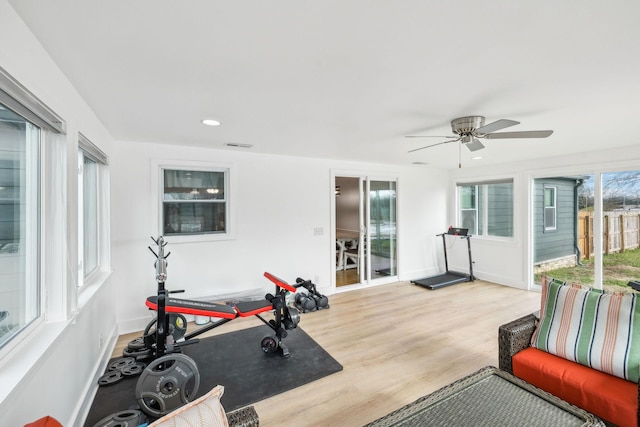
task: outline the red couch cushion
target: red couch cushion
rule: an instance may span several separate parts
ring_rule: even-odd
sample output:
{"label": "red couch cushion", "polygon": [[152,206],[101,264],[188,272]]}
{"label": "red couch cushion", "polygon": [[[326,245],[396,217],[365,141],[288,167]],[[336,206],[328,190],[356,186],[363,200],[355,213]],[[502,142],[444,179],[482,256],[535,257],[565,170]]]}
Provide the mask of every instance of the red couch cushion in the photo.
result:
{"label": "red couch cushion", "polygon": [[621,427],[633,426],[638,427],[638,384],[593,369],[567,360],[532,347],[529,347],[513,356],[512,361],[514,375],[538,387],[605,420],[613,423]]}

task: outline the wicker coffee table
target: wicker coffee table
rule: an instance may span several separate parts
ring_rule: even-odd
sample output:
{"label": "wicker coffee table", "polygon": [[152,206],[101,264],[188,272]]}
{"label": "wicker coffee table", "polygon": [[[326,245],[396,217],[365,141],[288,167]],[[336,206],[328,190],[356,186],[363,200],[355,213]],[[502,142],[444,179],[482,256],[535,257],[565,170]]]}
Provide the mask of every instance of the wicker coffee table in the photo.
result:
{"label": "wicker coffee table", "polygon": [[510,374],[493,367],[486,367],[481,370],[417,400],[367,425],[366,427],[401,426],[519,426],[605,426],[603,422],[595,416],[527,383]]}

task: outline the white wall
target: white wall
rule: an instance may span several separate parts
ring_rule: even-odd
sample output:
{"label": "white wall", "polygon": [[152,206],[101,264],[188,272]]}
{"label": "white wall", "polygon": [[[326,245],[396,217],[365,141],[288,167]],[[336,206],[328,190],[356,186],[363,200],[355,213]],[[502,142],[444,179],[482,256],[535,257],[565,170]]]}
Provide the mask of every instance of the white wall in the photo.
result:
{"label": "white wall", "polygon": [[[531,186],[533,178],[555,176],[589,174],[627,170],[638,170],[640,166],[640,145],[632,145],[622,149],[576,153],[576,155],[534,160],[530,161],[485,167],[465,168],[453,170],[451,174],[450,193],[455,195],[455,185],[457,181],[481,180],[493,178],[510,177],[514,179],[515,216],[514,227],[514,239],[508,243],[480,237],[474,237],[471,242],[474,261],[474,271],[479,278],[510,286],[527,289],[533,286],[531,265],[532,253],[532,239],[529,227],[532,206],[531,199]],[[458,245],[454,251],[452,269],[467,269],[465,255],[459,251],[462,245]],[[449,201],[450,221],[455,224],[455,200],[453,196]]]}
{"label": "white wall", "polygon": [[76,312],[77,250],[77,149],[78,131],[82,132],[105,152],[110,155],[112,138],[91,110],[33,36],[6,0],[0,0],[0,65],[67,122],[67,133],[56,143],[45,147],[43,223],[45,238],[43,278],[46,282],[47,319],[32,329],[20,345],[0,351],[0,426],[20,426],[45,415],[52,415],[65,425],[78,425],[95,390],[96,374],[116,337],[115,311],[109,281],[103,280],[102,286],[89,289],[79,295],[79,306]]}
{"label": "white wall", "polygon": [[[235,217],[236,232],[233,240],[192,243],[175,243],[167,236],[169,256],[167,288],[188,290],[179,297],[189,298],[255,292],[259,295],[272,290],[272,284],[262,276],[266,270],[293,284],[297,276],[313,280],[321,292],[331,294],[335,244],[331,239],[332,222],[331,201],[335,194],[331,173],[337,169],[366,174],[382,174],[399,179],[398,204],[399,266],[401,278],[416,278],[437,269],[432,234],[444,227],[448,173],[419,167],[397,167],[360,163],[266,155],[254,153],[123,141],[117,143],[112,160],[112,261],[116,286],[117,316],[121,333],[141,330],[151,317],[143,301],[156,292],[154,258],[147,248],[159,231],[153,227],[157,213],[155,194],[159,190],[152,187],[152,174],[157,174],[157,159],[168,159],[229,164],[233,171],[232,207]],[[316,228],[324,230],[322,236],[313,235]]]}

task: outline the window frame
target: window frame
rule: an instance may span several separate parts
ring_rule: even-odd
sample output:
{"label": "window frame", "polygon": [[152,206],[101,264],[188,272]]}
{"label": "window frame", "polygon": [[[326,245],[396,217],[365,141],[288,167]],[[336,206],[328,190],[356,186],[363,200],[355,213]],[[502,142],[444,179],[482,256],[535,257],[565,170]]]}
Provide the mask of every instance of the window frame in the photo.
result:
{"label": "window frame", "polygon": [[[557,230],[557,186],[543,185],[543,224],[544,232],[553,231]],[[547,190],[552,190],[553,194],[552,206],[547,206],[547,198],[546,196]],[[553,225],[547,225],[547,211],[552,209],[553,213]]]}
{"label": "window frame", "polygon": [[[473,216],[474,220],[474,229],[469,229],[469,234],[478,235],[478,223],[480,218],[479,205],[479,194],[478,185],[469,184],[471,185],[457,185],[459,207],[458,212],[457,224],[462,228],[463,217],[462,212],[474,212]],[[473,207],[467,208],[462,207],[461,198],[462,197],[461,193],[462,189],[461,187],[474,187],[473,203]]]}
{"label": "window frame", "polygon": [[25,230],[33,237],[23,250],[26,261],[25,268],[24,299],[30,301],[17,316],[22,318],[24,313],[36,313],[34,316],[20,322],[16,332],[0,345],[0,361],[10,355],[33,335],[36,330],[41,330],[43,325],[67,318],[69,313],[63,294],[65,292],[62,266],[66,265],[64,255],[57,246],[66,237],[56,221],[63,210],[58,193],[52,195],[54,187],[64,181],[66,171],[58,166],[63,163],[63,140],[66,133],[66,122],[1,67],[0,68],[0,101],[6,108],[38,128],[37,141],[33,141],[25,147],[25,162],[33,173],[26,176],[24,193],[31,201],[27,207]]}
{"label": "window frame", "polygon": [[[93,282],[100,273],[105,270],[108,247],[107,243],[108,239],[105,232],[105,226],[107,222],[108,196],[108,156],[80,132],[78,138],[78,258],[78,276],[77,287],[81,288]],[[95,264],[91,270],[85,271],[86,264],[85,253],[85,230],[84,213],[86,206],[84,187],[85,168],[84,167],[85,159],[95,163],[95,169],[95,234],[90,237],[95,239]]]}
{"label": "window frame", "polygon": [[[475,229],[469,228],[469,234],[479,238],[494,240],[512,241],[516,239],[516,205],[515,182],[514,178],[509,178],[490,180],[482,180],[466,182],[462,181],[455,183],[455,189],[456,199],[455,208],[455,222],[458,227],[467,228],[463,223],[463,211],[468,211],[473,209],[462,209],[461,197],[462,187],[475,187]],[[490,212],[493,210],[488,187],[497,184],[510,184],[511,188],[511,204],[510,235],[504,236],[494,234],[490,234]]]}
{"label": "window frame", "polygon": [[152,180],[152,188],[156,188],[153,213],[152,230],[152,236],[163,235],[164,195],[164,170],[176,170],[198,172],[224,172],[225,176],[225,197],[224,201],[226,205],[225,213],[226,221],[224,232],[205,232],[185,234],[171,234],[166,236],[174,243],[184,243],[213,241],[232,240],[236,238],[234,201],[236,200],[234,193],[235,189],[235,168],[233,164],[201,161],[153,159],[151,163]]}

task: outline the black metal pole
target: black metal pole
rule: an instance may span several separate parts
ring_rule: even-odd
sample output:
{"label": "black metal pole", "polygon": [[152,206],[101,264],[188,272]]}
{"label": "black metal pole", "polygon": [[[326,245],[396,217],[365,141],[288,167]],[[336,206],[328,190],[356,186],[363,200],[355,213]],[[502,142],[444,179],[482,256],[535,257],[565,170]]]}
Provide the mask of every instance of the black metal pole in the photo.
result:
{"label": "black metal pole", "polygon": [[443,236],[442,237],[443,247],[444,251],[445,269],[447,273],[449,272],[448,265],[448,261],[447,252],[445,234],[447,233],[443,233],[439,235]]}
{"label": "black metal pole", "polygon": [[466,237],[468,248],[469,263],[470,281],[474,281],[475,279],[473,272],[473,266],[472,255],[471,250],[470,241],[471,235],[467,236]]}

